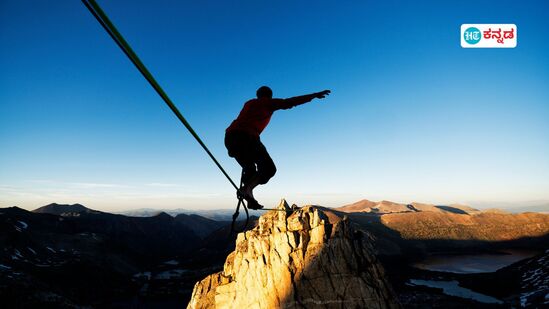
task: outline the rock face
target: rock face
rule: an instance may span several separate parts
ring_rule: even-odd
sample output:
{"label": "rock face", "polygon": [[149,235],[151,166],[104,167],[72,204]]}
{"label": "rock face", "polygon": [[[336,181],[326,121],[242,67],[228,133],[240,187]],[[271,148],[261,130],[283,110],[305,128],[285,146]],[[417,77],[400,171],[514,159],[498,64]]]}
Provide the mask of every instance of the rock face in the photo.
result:
{"label": "rock face", "polygon": [[195,285],[192,297],[187,308],[399,308],[397,300],[385,277],[383,269],[373,254],[369,244],[370,236],[354,229],[349,220],[326,208],[315,206],[308,206],[292,211],[283,200],[276,211],[269,211],[260,218],[257,227],[244,233],[238,234],[235,251],[227,257],[223,271],[210,275]]}

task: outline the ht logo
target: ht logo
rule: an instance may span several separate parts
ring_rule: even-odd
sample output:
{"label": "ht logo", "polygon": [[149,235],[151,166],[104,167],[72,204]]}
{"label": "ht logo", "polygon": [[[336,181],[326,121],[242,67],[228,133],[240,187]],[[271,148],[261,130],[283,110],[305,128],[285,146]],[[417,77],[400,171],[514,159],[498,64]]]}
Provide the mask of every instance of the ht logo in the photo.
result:
{"label": "ht logo", "polygon": [[479,29],[475,27],[471,27],[464,31],[464,39],[468,44],[472,44],[472,45],[476,44],[480,41],[481,37],[481,33]]}

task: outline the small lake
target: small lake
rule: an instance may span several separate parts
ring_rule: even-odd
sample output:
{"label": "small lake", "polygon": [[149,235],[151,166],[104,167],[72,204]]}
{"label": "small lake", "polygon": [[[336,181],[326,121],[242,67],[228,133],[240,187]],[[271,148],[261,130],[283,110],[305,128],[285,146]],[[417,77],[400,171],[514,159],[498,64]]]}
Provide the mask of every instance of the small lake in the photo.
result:
{"label": "small lake", "polygon": [[539,253],[534,251],[516,250],[506,250],[499,254],[489,254],[435,255],[431,256],[420,262],[413,264],[414,267],[427,270],[444,272],[461,273],[473,273],[494,272],[499,269],[524,259],[532,257]]}
{"label": "small lake", "polygon": [[409,284],[414,285],[419,285],[443,289],[443,293],[448,295],[471,299],[484,303],[491,303],[502,304],[502,301],[493,297],[478,293],[466,288],[459,286],[458,282],[454,280],[450,281],[422,280],[411,279]]}

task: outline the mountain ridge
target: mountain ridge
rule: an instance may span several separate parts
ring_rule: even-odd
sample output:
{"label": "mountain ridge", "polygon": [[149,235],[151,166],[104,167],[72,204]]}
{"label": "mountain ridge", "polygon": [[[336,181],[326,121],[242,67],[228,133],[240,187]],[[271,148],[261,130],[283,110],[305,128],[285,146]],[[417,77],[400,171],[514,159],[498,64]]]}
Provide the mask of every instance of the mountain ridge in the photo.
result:
{"label": "mountain ridge", "polygon": [[30,212],[39,213],[46,213],[64,216],[77,216],[83,213],[93,213],[97,214],[102,212],[93,210],[82,205],[78,203],[74,204],[62,204],[52,203],[47,205],[46,205],[33,210]]}
{"label": "mountain ridge", "polygon": [[482,212],[481,210],[465,205],[458,204],[442,205],[414,202],[407,204],[384,200],[377,202],[364,199],[354,203],[334,208],[339,211],[352,213],[353,212],[363,212],[375,214],[401,213],[404,212],[419,212],[423,211],[438,212],[450,212],[459,213],[476,214]]}

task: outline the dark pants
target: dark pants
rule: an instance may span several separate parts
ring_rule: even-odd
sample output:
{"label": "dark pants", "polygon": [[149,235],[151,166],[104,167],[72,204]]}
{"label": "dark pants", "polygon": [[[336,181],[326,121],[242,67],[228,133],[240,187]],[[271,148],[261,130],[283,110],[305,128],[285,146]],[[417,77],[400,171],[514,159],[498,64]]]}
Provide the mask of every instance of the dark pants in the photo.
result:
{"label": "dark pants", "polygon": [[226,133],[225,138],[225,145],[228,151],[229,157],[234,157],[243,169],[242,180],[243,184],[248,184],[257,174],[259,178],[259,184],[265,184],[276,174],[276,167],[265,147],[261,142],[259,138],[254,137],[245,133],[235,131]]}

